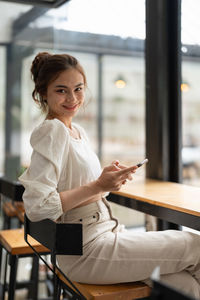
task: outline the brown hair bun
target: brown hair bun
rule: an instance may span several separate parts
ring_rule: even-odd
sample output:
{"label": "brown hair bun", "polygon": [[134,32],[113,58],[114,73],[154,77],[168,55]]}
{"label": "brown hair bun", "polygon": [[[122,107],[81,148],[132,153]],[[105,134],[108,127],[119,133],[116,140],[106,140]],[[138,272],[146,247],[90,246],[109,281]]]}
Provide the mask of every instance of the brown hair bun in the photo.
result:
{"label": "brown hair bun", "polygon": [[31,70],[32,78],[36,84],[37,81],[38,75],[42,67],[47,61],[50,56],[51,58],[51,54],[50,54],[47,52],[42,52],[38,53],[32,63]]}

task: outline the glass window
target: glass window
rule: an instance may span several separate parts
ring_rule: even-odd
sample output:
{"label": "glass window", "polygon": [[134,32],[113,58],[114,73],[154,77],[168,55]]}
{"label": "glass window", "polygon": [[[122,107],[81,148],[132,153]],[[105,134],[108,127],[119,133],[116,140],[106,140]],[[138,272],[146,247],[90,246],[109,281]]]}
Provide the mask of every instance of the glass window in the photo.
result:
{"label": "glass window", "polygon": [[199,35],[200,25],[199,19],[200,9],[200,4],[198,0],[182,0],[182,82],[181,86],[182,94],[182,109],[183,131],[183,147],[182,151],[183,169],[183,182],[188,184],[200,186],[200,137],[199,133],[200,125],[200,86],[199,82],[200,74],[200,39]]}
{"label": "glass window", "polygon": [[[111,56],[105,56],[103,62],[103,157],[102,161],[104,165],[109,164],[115,157],[127,165],[131,165],[144,159],[145,151],[144,147],[145,143],[145,127],[144,78],[144,56],[132,56],[134,57]],[[138,170],[140,173],[146,168],[142,168]]]}
{"label": "glass window", "polygon": [[144,39],[145,37],[145,0],[124,0],[123,2],[120,0],[80,0],[74,0],[65,4],[59,8],[50,10],[46,15],[47,19],[54,18],[54,29],[60,29],[75,32],[83,32],[94,33],[99,35],[120,36],[125,39],[129,37]]}

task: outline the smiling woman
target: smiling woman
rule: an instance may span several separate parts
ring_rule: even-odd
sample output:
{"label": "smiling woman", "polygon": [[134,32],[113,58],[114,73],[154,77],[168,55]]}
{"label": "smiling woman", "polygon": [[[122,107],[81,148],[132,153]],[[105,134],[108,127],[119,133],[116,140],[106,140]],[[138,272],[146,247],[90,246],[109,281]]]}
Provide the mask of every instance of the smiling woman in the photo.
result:
{"label": "smiling woman", "polygon": [[[72,123],[72,119],[84,103],[85,91],[87,84],[86,77],[83,69],[75,57],[66,54],[52,55],[46,52],[37,54],[32,64],[31,71],[35,86],[32,94],[34,101],[36,101],[46,115],[45,121],[36,128],[31,137],[31,144],[33,148],[33,153],[30,166],[27,171],[20,179],[26,187],[24,197],[26,210],[30,218],[35,218],[39,219],[44,217],[42,210],[42,216],[38,211],[41,205],[47,208],[46,201],[53,204],[57,211],[54,220],[60,217],[63,211],[65,211],[100,200],[104,194],[111,190],[118,190],[122,184],[126,184],[126,179],[132,179],[130,174],[135,172],[138,166],[132,166],[128,168],[122,165],[117,161],[113,163],[102,171],[102,175],[100,164],[96,155],[91,148],[86,133],[79,125]],[[35,187],[33,192],[33,181],[44,184],[43,188]],[[45,189],[47,193],[47,196],[36,194],[41,190]],[[37,210],[33,209],[32,203],[33,197]],[[40,203],[38,208],[36,202],[41,200],[43,204]],[[50,191],[54,185],[53,194]],[[58,181],[62,181],[61,188]],[[50,188],[49,192],[45,188]],[[44,169],[40,169],[42,165]]]}
{"label": "smiling woman", "polygon": [[74,223],[82,224],[83,236],[83,255],[79,256],[61,255],[56,257],[62,270],[71,280],[84,283],[105,284],[135,281],[143,281],[151,285],[149,278],[155,267],[159,266],[162,279],[169,284],[172,284],[199,299],[200,295],[200,259],[199,255],[200,237],[191,233],[176,231],[154,232],[128,232],[113,215],[112,210],[106,198],[109,192],[118,190],[131,179],[138,166],[126,167],[116,160],[102,170],[98,159],[91,147],[85,130],[77,124],[72,123],[72,119],[78,111],[84,100],[86,81],[83,71],[76,59],[68,55],[52,55],[45,53],[40,53],[33,62],[32,72],[35,83],[34,98],[40,105],[45,103],[46,119],[32,132],[31,143],[33,150],[30,166],[20,178],[25,188],[23,196],[26,213],[33,222],[48,218],[61,223]]}

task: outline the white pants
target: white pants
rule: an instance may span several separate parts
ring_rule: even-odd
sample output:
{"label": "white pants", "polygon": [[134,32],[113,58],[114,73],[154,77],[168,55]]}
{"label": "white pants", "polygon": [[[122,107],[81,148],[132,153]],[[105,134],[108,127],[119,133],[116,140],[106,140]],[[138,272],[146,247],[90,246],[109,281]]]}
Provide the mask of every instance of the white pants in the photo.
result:
{"label": "white pants", "polygon": [[117,220],[113,217],[108,202],[104,199],[79,208],[72,209],[63,216],[62,222],[67,223],[83,223],[83,256],[73,256],[63,255],[57,257],[59,266],[63,271],[71,280],[84,283],[101,284],[107,284],[139,281],[143,281],[150,285],[150,277],[155,267],[160,266],[161,280],[168,284],[189,294],[195,298],[200,300],[200,236],[190,232],[171,230],[156,232],[128,232],[123,225],[119,225]]}

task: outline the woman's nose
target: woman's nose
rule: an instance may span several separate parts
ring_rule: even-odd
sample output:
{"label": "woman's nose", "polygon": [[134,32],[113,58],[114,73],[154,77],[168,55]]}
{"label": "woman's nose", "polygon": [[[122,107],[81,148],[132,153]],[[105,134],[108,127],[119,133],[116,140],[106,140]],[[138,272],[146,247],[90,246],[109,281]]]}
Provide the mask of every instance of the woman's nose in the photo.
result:
{"label": "woman's nose", "polygon": [[72,101],[75,99],[75,98],[73,93],[72,92],[68,92],[66,95],[66,101],[69,101],[67,102]]}

